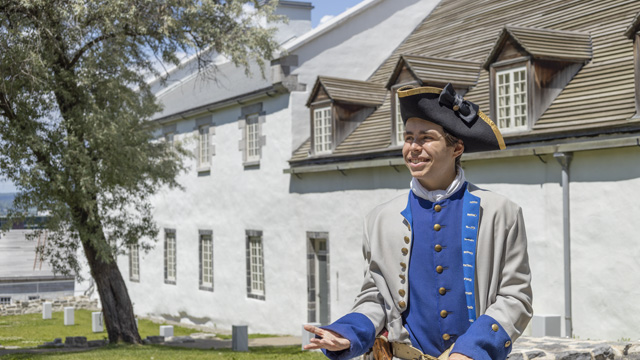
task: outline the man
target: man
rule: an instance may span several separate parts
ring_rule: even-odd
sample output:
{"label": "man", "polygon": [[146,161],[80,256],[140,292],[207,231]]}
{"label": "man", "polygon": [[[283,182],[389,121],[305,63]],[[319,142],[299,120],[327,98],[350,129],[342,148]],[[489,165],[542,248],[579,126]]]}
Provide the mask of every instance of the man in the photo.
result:
{"label": "man", "polygon": [[365,353],[373,346],[376,335],[384,334],[390,343],[393,359],[505,359],[511,350],[512,343],[522,332],[532,316],[532,295],[524,223],[520,207],[501,196],[467,183],[458,161],[463,152],[504,149],[504,141],[495,124],[471,102],[464,100],[449,83],[444,89],[431,87],[403,88],[398,91],[402,118],[406,127],[403,157],[412,177],[410,192],[377,207],[365,219],[363,250],[366,263],[364,283],[351,312],[329,326],[321,327],[305,326],[306,330],[317,335],[305,349],[322,349],[330,359],[348,359]]}

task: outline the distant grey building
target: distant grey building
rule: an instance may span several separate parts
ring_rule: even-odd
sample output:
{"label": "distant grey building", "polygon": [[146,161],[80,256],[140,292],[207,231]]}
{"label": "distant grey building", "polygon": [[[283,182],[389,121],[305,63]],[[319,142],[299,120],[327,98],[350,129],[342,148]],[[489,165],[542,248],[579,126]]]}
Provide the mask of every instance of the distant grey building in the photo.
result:
{"label": "distant grey building", "polygon": [[33,230],[13,229],[0,235],[0,305],[10,304],[18,300],[49,299],[74,295],[74,276],[56,276],[48,263],[38,258],[35,250],[38,245],[47,243],[45,234],[35,241],[27,240],[26,235]]}

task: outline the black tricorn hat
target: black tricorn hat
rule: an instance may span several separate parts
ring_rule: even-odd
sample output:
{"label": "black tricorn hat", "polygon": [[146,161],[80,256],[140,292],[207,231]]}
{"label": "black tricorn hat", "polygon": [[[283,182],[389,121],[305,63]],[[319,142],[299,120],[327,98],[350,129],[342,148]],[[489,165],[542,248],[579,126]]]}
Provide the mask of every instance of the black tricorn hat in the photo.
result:
{"label": "black tricorn hat", "polygon": [[402,87],[397,92],[399,100],[402,119],[405,125],[408,119],[414,117],[430,121],[443,127],[447,132],[463,141],[465,146],[465,152],[474,152],[505,149],[504,140],[498,128],[491,119],[482,112],[477,105],[464,99],[454,91],[453,87],[449,82],[444,89],[433,87]]}

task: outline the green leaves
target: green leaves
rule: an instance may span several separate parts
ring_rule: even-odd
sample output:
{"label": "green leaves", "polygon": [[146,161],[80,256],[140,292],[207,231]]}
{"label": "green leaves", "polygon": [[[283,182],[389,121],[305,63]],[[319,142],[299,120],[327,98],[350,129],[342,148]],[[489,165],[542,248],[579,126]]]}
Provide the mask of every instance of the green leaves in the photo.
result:
{"label": "green leaves", "polygon": [[269,59],[278,46],[272,38],[274,30],[263,25],[280,19],[272,15],[277,1],[262,3],[254,0],[200,1],[172,0],[7,0],[0,5],[0,174],[15,183],[20,193],[15,201],[16,211],[11,215],[17,219],[31,207],[50,217],[47,230],[55,240],[56,250],[43,250],[59,272],[77,271],[76,250],[80,244],[90,244],[103,262],[113,261],[116,250],[144,239],[154,239],[157,234],[149,198],[162,187],[179,187],[175,177],[186,169],[182,161],[189,153],[179,145],[171,151],[164,142],[155,141],[148,121],[160,108],[146,81],[149,74],[161,75],[157,65],[158,59],[169,65],[178,65],[183,56],[195,56],[203,76],[213,75],[211,59],[221,54],[247,69],[252,59],[262,65],[265,59]]}

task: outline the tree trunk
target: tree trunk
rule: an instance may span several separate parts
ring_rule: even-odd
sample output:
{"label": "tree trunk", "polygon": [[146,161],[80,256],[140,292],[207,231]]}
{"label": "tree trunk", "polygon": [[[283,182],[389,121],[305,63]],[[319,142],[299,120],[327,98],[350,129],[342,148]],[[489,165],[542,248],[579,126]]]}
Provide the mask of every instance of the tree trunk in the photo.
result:
{"label": "tree trunk", "polygon": [[141,344],[141,339],[135,321],[135,317],[127,288],[117,265],[115,258],[111,255],[108,263],[101,260],[97,255],[97,250],[92,246],[91,240],[82,237],[90,235],[95,239],[106,242],[104,234],[101,228],[95,228],[91,230],[95,234],[81,233],[81,240],[89,266],[100,296],[109,342],[113,344],[123,341],[128,343]]}

